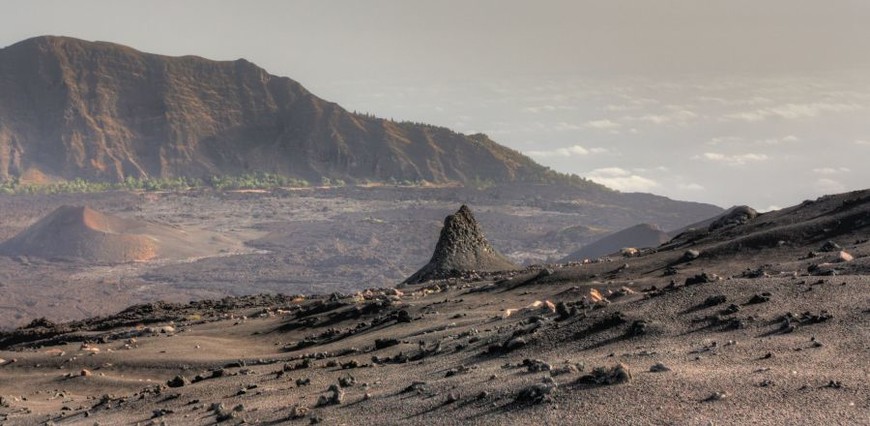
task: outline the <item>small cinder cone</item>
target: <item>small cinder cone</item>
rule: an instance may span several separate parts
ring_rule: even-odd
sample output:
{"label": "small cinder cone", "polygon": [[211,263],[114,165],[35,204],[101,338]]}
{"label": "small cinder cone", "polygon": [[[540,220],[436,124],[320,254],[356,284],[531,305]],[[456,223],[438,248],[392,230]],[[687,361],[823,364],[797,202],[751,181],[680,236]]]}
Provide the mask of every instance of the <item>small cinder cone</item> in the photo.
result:
{"label": "small cinder cone", "polygon": [[447,216],[433,255],[430,262],[406,280],[403,284],[415,284],[437,279],[441,279],[459,276],[466,272],[477,271],[491,272],[517,269],[516,265],[495,250],[486,239],[479,225],[468,207],[463,204],[455,214]]}

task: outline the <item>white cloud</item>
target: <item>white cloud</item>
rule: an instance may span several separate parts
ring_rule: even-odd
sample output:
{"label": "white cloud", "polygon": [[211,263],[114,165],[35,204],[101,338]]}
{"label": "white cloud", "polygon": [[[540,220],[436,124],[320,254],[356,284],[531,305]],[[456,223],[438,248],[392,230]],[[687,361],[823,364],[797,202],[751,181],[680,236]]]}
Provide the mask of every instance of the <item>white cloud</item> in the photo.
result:
{"label": "white cloud", "polygon": [[732,136],[721,136],[719,137],[715,137],[710,139],[707,143],[708,145],[712,145],[731,144],[744,142],[744,139],[742,137]]}
{"label": "white cloud", "polygon": [[756,143],[763,145],[780,145],[784,144],[793,143],[799,141],[799,138],[793,135],[789,135],[781,138],[772,138],[757,140]]}
{"label": "white cloud", "polygon": [[604,107],[604,111],[615,112],[622,112],[634,110],[640,108],[636,105],[627,105],[613,104],[609,104]]}
{"label": "white cloud", "polygon": [[856,140],[853,142],[857,145],[870,146],[870,140]]}
{"label": "white cloud", "polygon": [[852,170],[846,167],[840,167],[836,168],[830,167],[825,167],[823,168],[816,168],[812,170],[814,173],[824,175],[832,175],[844,173],[848,173]]}
{"label": "white cloud", "polygon": [[705,190],[705,187],[697,183],[689,183],[687,184],[679,184],[678,187],[683,190],[692,191],[701,191]]}
{"label": "white cloud", "polygon": [[787,135],[787,136],[776,138],[771,138],[752,140],[746,140],[745,138],[736,136],[723,136],[711,138],[707,143],[707,145],[734,145],[738,144],[753,145],[779,145],[797,142],[799,138],[793,135]]}
{"label": "white cloud", "polygon": [[737,120],[751,122],[756,122],[763,121],[769,118],[794,119],[807,118],[813,118],[818,116],[823,113],[834,112],[848,112],[863,109],[863,106],[857,104],[837,103],[828,103],[818,102],[816,103],[790,103],[772,107],[762,108],[750,111],[739,112],[725,115],[725,120]]}
{"label": "white cloud", "polygon": [[553,130],[560,131],[572,131],[581,130],[582,128],[581,126],[574,124],[566,122],[560,122],[553,126]]}
{"label": "white cloud", "polygon": [[647,192],[659,186],[657,182],[651,179],[631,173],[630,171],[617,167],[608,167],[596,169],[588,173],[586,177],[596,182],[617,190],[625,192]]}
{"label": "white cloud", "polygon": [[676,110],[663,114],[649,114],[634,118],[639,121],[644,121],[658,125],[669,124],[684,124],[689,121],[699,117],[697,113],[686,109]]}
{"label": "white cloud", "polygon": [[816,190],[825,194],[841,193],[846,191],[846,189],[844,185],[838,181],[828,178],[819,178],[813,185]]}
{"label": "white cloud", "polygon": [[553,157],[573,157],[585,155],[589,155],[591,153],[597,154],[606,151],[604,148],[597,148],[587,149],[579,145],[574,145],[564,148],[558,148],[545,151],[527,151],[526,154],[532,157],[544,158]]}
{"label": "white cloud", "polygon": [[599,120],[595,120],[589,121],[584,124],[584,127],[596,129],[601,129],[603,130],[616,129],[622,126],[620,123],[607,119],[603,119]]}
{"label": "white cloud", "polygon": [[760,162],[768,160],[768,156],[764,154],[751,153],[731,155],[713,152],[706,152],[699,156],[692,157],[695,159],[699,159],[735,166],[744,165],[753,162]]}
{"label": "white cloud", "polygon": [[545,113],[559,111],[564,111],[573,110],[577,108],[570,105],[559,105],[545,104],[547,105],[532,106],[524,108],[523,107],[523,111],[534,114],[541,113]]}

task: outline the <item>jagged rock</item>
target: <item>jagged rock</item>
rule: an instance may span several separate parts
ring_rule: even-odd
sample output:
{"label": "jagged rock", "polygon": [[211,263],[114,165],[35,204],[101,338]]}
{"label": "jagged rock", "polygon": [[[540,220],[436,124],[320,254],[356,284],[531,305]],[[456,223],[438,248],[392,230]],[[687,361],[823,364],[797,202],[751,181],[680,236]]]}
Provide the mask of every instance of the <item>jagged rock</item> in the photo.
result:
{"label": "jagged rock", "polygon": [[341,404],[344,396],[344,391],[337,385],[333,384],[329,386],[327,391],[329,395],[321,395],[317,402],[317,406],[336,405]]}
{"label": "jagged rock", "polygon": [[706,299],[703,303],[703,306],[708,307],[719,305],[724,303],[728,300],[727,299],[725,295],[714,295],[716,296],[711,296]]}
{"label": "jagged rock", "polygon": [[837,260],[839,262],[850,262],[855,259],[854,258],[851,254],[845,251],[841,251],[838,253]]}
{"label": "jagged rock", "polygon": [[292,407],[290,412],[289,419],[299,419],[303,418],[308,414],[309,410],[307,407],[303,406],[297,404]]}
{"label": "jagged rock", "polygon": [[747,303],[748,304],[756,304],[768,302],[770,299],[771,294],[769,293],[762,293],[761,295],[757,294],[753,295]]}
{"label": "jagged rock", "polygon": [[625,334],[629,337],[636,337],[646,335],[649,331],[649,322],[645,320],[635,320],[628,328]]}
{"label": "jagged rock", "polygon": [[175,388],[176,387],[182,387],[187,385],[191,382],[186,378],[183,376],[180,375],[176,376],[167,382],[167,386]]}
{"label": "jagged rock", "polygon": [[709,274],[705,272],[705,273],[698,274],[692,277],[687,278],[684,285],[694,285],[715,282],[719,277],[714,274]]}
{"label": "jagged rock", "polygon": [[417,284],[432,280],[456,277],[474,271],[485,271],[489,272],[511,270],[517,269],[516,265],[496,251],[486,239],[478,223],[467,206],[462,205],[456,213],[446,217],[435,251],[429,263],[406,280],[402,284]]}
{"label": "jagged rock", "polygon": [[723,228],[741,225],[758,216],[757,211],[747,206],[737,206],[732,209],[710,224],[707,231],[712,231]]}
{"label": "jagged rock", "polygon": [[825,252],[833,252],[842,250],[842,247],[838,244],[832,241],[827,241],[821,246],[820,251]]}
{"label": "jagged rock", "polygon": [[392,338],[386,338],[380,339],[380,338],[375,340],[375,349],[380,350],[378,349],[383,349],[389,347],[397,345],[400,343],[398,339]]}
{"label": "jagged rock", "polygon": [[550,395],[558,386],[554,381],[550,380],[549,382],[537,383],[522,389],[515,398],[515,402],[523,404],[539,404],[550,400]]}
{"label": "jagged rock", "polygon": [[548,371],[552,370],[552,366],[544,361],[537,359],[523,359],[522,365],[527,367],[527,371],[532,373],[539,372]]}
{"label": "jagged rock", "polygon": [[664,372],[671,371],[671,369],[664,364],[660,362],[657,362],[657,363],[651,366],[649,370],[651,372]]}
{"label": "jagged rock", "polygon": [[590,374],[582,376],[578,379],[578,383],[592,385],[604,385],[621,384],[630,382],[632,378],[630,370],[623,364],[620,363],[609,369],[602,367],[595,368]]}
{"label": "jagged rock", "polygon": [[722,391],[716,391],[718,392],[713,392],[710,396],[702,401],[707,402],[720,401],[728,398],[728,394],[726,392]]}
{"label": "jagged rock", "polygon": [[727,307],[720,312],[724,315],[729,315],[737,312],[741,309],[739,305],[733,304],[732,304]]}
{"label": "jagged rock", "polygon": [[696,259],[700,256],[700,252],[697,250],[692,250],[694,249],[690,250],[687,250],[682,257],[683,262],[684,261],[690,261]]}
{"label": "jagged rock", "polygon": [[343,388],[352,387],[356,384],[356,379],[352,376],[347,376],[345,377],[340,377],[339,380],[339,386]]}

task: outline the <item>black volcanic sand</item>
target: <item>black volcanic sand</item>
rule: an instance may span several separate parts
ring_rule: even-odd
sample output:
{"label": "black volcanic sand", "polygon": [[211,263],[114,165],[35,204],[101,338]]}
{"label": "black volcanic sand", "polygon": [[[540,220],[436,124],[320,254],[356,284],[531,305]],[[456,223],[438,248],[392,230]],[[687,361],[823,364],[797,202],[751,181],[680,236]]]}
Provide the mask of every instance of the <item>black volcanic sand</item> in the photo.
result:
{"label": "black volcanic sand", "polygon": [[[439,281],[406,288],[304,299],[291,297],[236,299],[189,305],[153,305],[136,307],[117,317],[61,326],[37,321],[30,328],[3,336],[0,373],[1,417],[14,424],[71,423],[130,424],[148,421],[189,424],[283,423],[372,424],[861,424],[870,423],[870,385],[867,380],[870,333],[870,257],[868,200],[865,192],[827,198],[710,233],[699,232],[675,241],[672,249],[611,262],[532,269],[479,281]],[[828,264],[840,256],[829,240],[853,256],[854,261]],[[609,297],[610,302],[591,303],[592,287]],[[558,303],[556,313],[535,301]],[[668,371],[650,372],[660,362]],[[685,256],[687,246],[698,252]]]}

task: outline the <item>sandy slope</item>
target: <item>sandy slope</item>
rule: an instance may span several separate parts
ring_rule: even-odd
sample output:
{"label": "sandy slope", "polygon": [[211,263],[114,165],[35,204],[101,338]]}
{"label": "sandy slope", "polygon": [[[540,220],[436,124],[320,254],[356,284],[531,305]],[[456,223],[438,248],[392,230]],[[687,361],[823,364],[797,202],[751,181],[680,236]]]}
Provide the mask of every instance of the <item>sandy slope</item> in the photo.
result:
{"label": "sandy slope", "polygon": [[[157,419],[173,424],[212,424],[217,417],[207,410],[212,403],[222,403],[228,410],[242,403],[243,408],[232,421],[269,422],[286,420],[297,403],[312,408],[309,414],[332,424],[396,424],[503,424],[507,423],[652,424],[854,424],[870,422],[870,388],[869,383],[870,301],[866,298],[870,277],[846,276],[825,279],[799,276],[726,280],[685,287],[648,299],[632,294],[605,307],[561,321],[542,311],[519,312],[504,319],[504,308],[521,308],[536,300],[574,300],[590,288],[664,286],[670,278],[619,273],[608,286],[591,280],[576,280],[577,274],[601,274],[614,268],[610,263],[554,271],[554,275],[508,290],[511,285],[524,282],[522,275],[487,292],[468,293],[489,283],[460,284],[425,296],[426,291],[410,292],[380,317],[402,307],[416,319],[404,324],[391,319],[376,327],[378,313],[331,324],[328,317],[365,304],[343,298],[334,310],[311,316],[321,325],[280,332],[281,327],[301,322],[289,314],[256,318],[263,309],[250,310],[246,319],[175,323],[176,333],[143,333],[128,350],[122,337],[96,346],[101,352],[94,354],[81,350],[81,342],[1,352],[1,358],[18,360],[0,368],[0,392],[8,406],[0,410],[11,424],[36,424],[50,419],[59,423],[130,424],[149,420],[160,409],[171,411]],[[567,362],[585,364],[585,371],[555,376],[558,386],[548,403],[526,405],[513,400],[522,387],[538,382],[550,372],[529,373],[520,365],[525,358],[539,358],[559,369]],[[630,368],[634,380],[626,384],[587,386],[577,380],[597,366],[611,367],[620,361]],[[484,353],[491,344],[507,340],[516,330],[529,326],[537,314],[546,319],[537,331],[527,336],[528,346],[497,356]],[[746,320],[745,329],[726,330],[697,321],[732,303],[743,305],[735,317]],[[793,333],[779,334],[779,315],[828,310],[834,318],[817,324],[800,324]],[[313,407],[329,385],[348,375],[356,378],[339,406]],[[247,364],[224,369],[226,376],[175,388],[161,386],[178,374],[191,378],[239,361]],[[371,358],[420,353],[420,341],[429,349],[441,341],[441,352],[403,364],[372,364]],[[726,276],[740,274],[745,262],[688,265],[677,279],[705,269]],[[360,352],[314,359],[310,368],[275,374],[304,354],[347,351],[354,347]],[[593,324],[619,310],[629,322],[597,332],[586,333]],[[284,346],[325,332],[336,328],[339,336],[317,338],[315,347],[286,351]],[[623,337],[634,319],[649,321],[647,335]],[[711,295],[726,295],[726,304],[708,308],[697,307]],[[393,337],[403,342],[396,346],[374,351],[375,339]],[[754,294],[771,292],[771,301],[745,306]],[[656,374],[647,371],[657,361],[673,370]],[[427,382],[421,391],[401,392],[415,381]],[[636,259],[626,271],[647,267],[646,259]],[[365,366],[343,370],[340,365],[353,359]],[[92,376],[67,378],[66,374],[78,375],[83,368],[93,371]],[[705,402],[714,392],[725,392],[725,399]],[[446,378],[447,371],[462,366],[469,370]],[[788,261],[770,267],[790,273]],[[296,387],[295,379],[310,378],[311,385]],[[459,400],[446,404],[451,391]],[[103,394],[110,395],[108,403],[99,404]],[[827,387],[831,381],[840,382],[842,387]],[[101,331],[87,339],[97,341]],[[360,326],[359,332],[341,337]]]}
{"label": "sandy slope", "polygon": [[[184,305],[152,305],[134,308],[119,315],[61,328],[45,324],[0,337],[5,363],[0,369],[0,417],[10,424],[147,424],[282,423],[369,424],[638,424],[719,425],[870,424],[870,249],[866,194],[847,194],[759,218],[736,227],[681,237],[662,249],[639,257],[488,276],[480,280],[435,282],[401,289],[303,299],[284,297],[233,299]],[[610,369],[620,363],[632,374],[628,382],[608,383],[596,368]],[[820,251],[827,238],[833,238],[855,259],[837,264],[838,251]],[[539,399],[519,397],[534,384],[551,391]],[[546,300],[566,303],[556,312],[533,303]],[[593,287],[609,298],[611,303],[590,303]],[[326,397],[343,381],[340,402]],[[177,374],[195,382],[170,388]],[[683,255],[687,246],[699,252],[691,261]],[[650,372],[655,363],[663,363],[670,371]]]}

